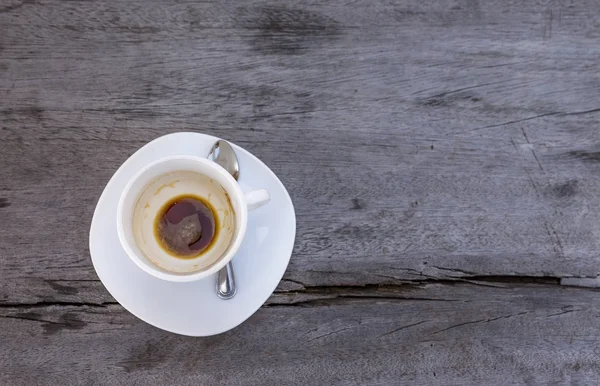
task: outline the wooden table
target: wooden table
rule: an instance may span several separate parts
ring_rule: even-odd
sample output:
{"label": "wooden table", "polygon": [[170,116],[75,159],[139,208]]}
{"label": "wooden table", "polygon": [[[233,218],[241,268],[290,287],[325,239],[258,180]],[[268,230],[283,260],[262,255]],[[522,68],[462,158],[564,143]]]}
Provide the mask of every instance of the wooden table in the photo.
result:
{"label": "wooden table", "polygon": [[[436,0],[312,1],[0,0],[0,385],[142,384],[204,385],[366,385],[599,384],[600,375],[600,246],[600,4],[596,0],[566,1]],[[277,291],[254,316],[233,331],[206,339],[178,336],[144,324],[117,304],[97,278],[88,251],[88,230],[97,199],[114,171],[139,147],[158,136],[177,131],[198,131],[229,139],[249,149],[276,172],[290,192],[297,212],[297,238],[290,265]]]}

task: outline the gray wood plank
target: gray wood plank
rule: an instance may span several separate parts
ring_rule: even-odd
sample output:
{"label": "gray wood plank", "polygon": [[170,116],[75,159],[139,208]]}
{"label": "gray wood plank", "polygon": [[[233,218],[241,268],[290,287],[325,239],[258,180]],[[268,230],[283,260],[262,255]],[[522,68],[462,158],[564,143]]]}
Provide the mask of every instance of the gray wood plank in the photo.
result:
{"label": "gray wood plank", "polygon": [[42,373],[47,384],[179,384],[276,385],[283,384],[403,385],[558,384],[589,384],[598,378],[599,341],[596,322],[600,314],[600,292],[542,284],[490,287],[471,284],[430,284],[418,287],[404,286],[356,290],[352,288],[331,290],[330,295],[304,293],[301,300],[294,294],[279,294],[246,323],[223,335],[207,338],[188,338],[164,332],[143,323],[117,306],[52,306],[0,308],[0,357],[1,379],[11,384],[34,384]]}
{"label": "gray wood plank", "polygon": [[[599,268],[600,108],[600,3],[590,0],[553,2],[478,0],[249,2],[125,1],[0,0],[0,338],[0,383],[95,383],[152,382],[206,383],[455,384],[508,383],[551,384],[593,384],[600,377],[594,328],[596,289],[559,286],[598,287]],[[296,206],[298,234],[290,266],[271,303],[238,329],[219,337],[198,340],[174,336],[140,323],[120,308],[97,280],[89,256],[87,235],[96,200],[113,172],[137,148],[160,135],[183,130],[203,132],[235,141],[261,158],[282,178]]]}
{"label": "gray wood plank", "polygon": [[[112,171],[139,146],[161,134],[181,130],[199,130],[237,141],[263,158],[285,181],[299,210],[299,237],[289,277],[311,283],[349,284],[357,280],[378,283],[385,272],[398,279],[412,279],[417,275],[444,277],[452,267],[482,275],[598,276],[599,227],[596,215],[598,92],[594,27],[587,22],[593,2],[560,10],[561,23],[552,40],[541,32],[550,28],[547,11],[531,3],[521,9],[488,1],[477,9],[457,3],[453,9],[437,3],[334,5],[316,3],[306,8],[225,4],[217,12],[208,4],[154,4],[135,17],[132,13],[140,3],[105,4],[105,10],[82,2],[56,3],[24,4],[17,12],[32,23],[19,23],[14,11],[0,13],[4,23],[1,84],[7,97],[3,99],[4,185],[5,213],[12,222],[22,206],[44,210],[48,203],[32,202],[22,192],[34,189],[30,197],[36,199],[51,186],[55,195],[76,189],[78,204],[46,195],[59,213],[76,204],[80,213],[62,228],[78,246],[66,252],[61,240],[46,240],[49,250],[61,251],[60,275],[71,265],[81,276],[81,264],[91,265],[82,256],[87,223],[95,200]],[[19,228],[21,238],[34,227],[39,235],[54,218],[50,216]],[[47,265],[34,263],[40,256],[30,253],[32,274],[41,276]]]}

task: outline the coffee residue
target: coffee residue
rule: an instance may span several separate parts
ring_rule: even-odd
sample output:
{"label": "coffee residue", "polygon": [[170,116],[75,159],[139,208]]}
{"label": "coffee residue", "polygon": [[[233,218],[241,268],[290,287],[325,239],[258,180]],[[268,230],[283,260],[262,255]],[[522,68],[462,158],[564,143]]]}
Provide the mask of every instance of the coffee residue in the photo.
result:
{"label": "coffee residue", "polygon": [[207,251],[216,239],[219,231],[218,217],[215,210],[209,202],[202,197],[186,194],[174,198],[165,203],[158,212],[154,224],[154,234],[162,248],[174,257],[189,259],[197,257]]}

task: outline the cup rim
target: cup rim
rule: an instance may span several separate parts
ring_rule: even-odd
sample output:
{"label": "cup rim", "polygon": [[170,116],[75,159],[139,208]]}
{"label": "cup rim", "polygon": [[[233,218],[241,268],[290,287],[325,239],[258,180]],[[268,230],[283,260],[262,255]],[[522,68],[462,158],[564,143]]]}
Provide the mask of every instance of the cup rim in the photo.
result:
{"label": "cup rim", "polygon": [[[128,181],[120,196],[117,208],[117,231],[120,243],[129,258],[142,270],[160,279],[173,282],[189,282],[202,279],[216,273],[228,264],[240,247],[243,240],[247,227],[248,210],[243,193],[237,181],[223,168],[219,165],[205,158],[199,156],[183,155],[173,155],[158,159],[146,165],[138,170]],[[175,160],[185,160],[197,162],[215,170],[231,182],[234,192],[227,191],[232,199],[230,192],[235,194],[235,199],[240,201],[240,210],[234,214],[240,219],[240,226],[235,235],[233,244],[231,244],[228,251],[218,261],[208,268],[204,270],[187,274],[179,274],[166,272],[158,270],[143,262],[141,257],[134,251],[125,235],[123,217],[124,201],[138,179],[145,173],[155,167],[163,163],[172,161]]]}

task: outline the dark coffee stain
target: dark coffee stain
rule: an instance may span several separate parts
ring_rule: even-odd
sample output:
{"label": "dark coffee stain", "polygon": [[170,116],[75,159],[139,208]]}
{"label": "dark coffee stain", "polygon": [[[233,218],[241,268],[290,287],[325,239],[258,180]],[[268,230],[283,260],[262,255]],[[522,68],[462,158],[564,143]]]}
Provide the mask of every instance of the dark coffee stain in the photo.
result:
{"label": "dark coffee stain", "polygon": [[9,201],[5,198],[0,198],[0,209],[3,208],[5,208],[11,205]]}
{"label": "dark coffee stain", "polygon": [[79,293],[79,290],[75,287],[59,284],[55,281],[49,280],[45,280],[45,282],[57,292],[60,294],[65,295],[74,295]]}
{"label": "dark coffee stain", "polygon": [[353,198],[352,201],[352,210],[360,210],[365,208],[366,206],[365,202],[362,200],[358,198]]}
{"label": "dark coffee stain", "polygon": [[339,23],[330,17],[314,12],[284,7],[264,7],[250,12],[241,11],[243,17],[246,12],[252,14],[245,26],[247,29],[259,31],[257,35],[252,38],[251,45],[255,50],[264,54],[274,54],[293,55],[302,54],[305,50],[317,48],[328,42],[338,39],[342,33],[342,29]]}
{"label": "dark coffee stain", "polygon": [[88,324],[81,320],[77,314],[73,313],[65,313],[60,317],[58,322],[44,321],[43,325],[44,331],[44,335],[53,335],[63,330],[79,330],[84,328]]}
{"label": "dark coffee stain", "polygon": [[581,159],[588,162],[600,162],[600,152],[580,151],[572,151],[566,154],[570,155],[569,156]]}
{"label": "dark coffee stain", "polygon": [[576,195],[579,191],[578,185],[578,181],[573,179],[563,183],[552,185],[548,187],[547,192],[551,195],[559,198],[564,199],[570,198]]}
{"label": "dark coffee stain", "polygon": [[126,359],[116,364],[123,367],[126,372],[143,371],[155,368],[168,359],[173,349],[173,346],[168,344],[164,344],[160,342],[149,342],[133,349]]}

